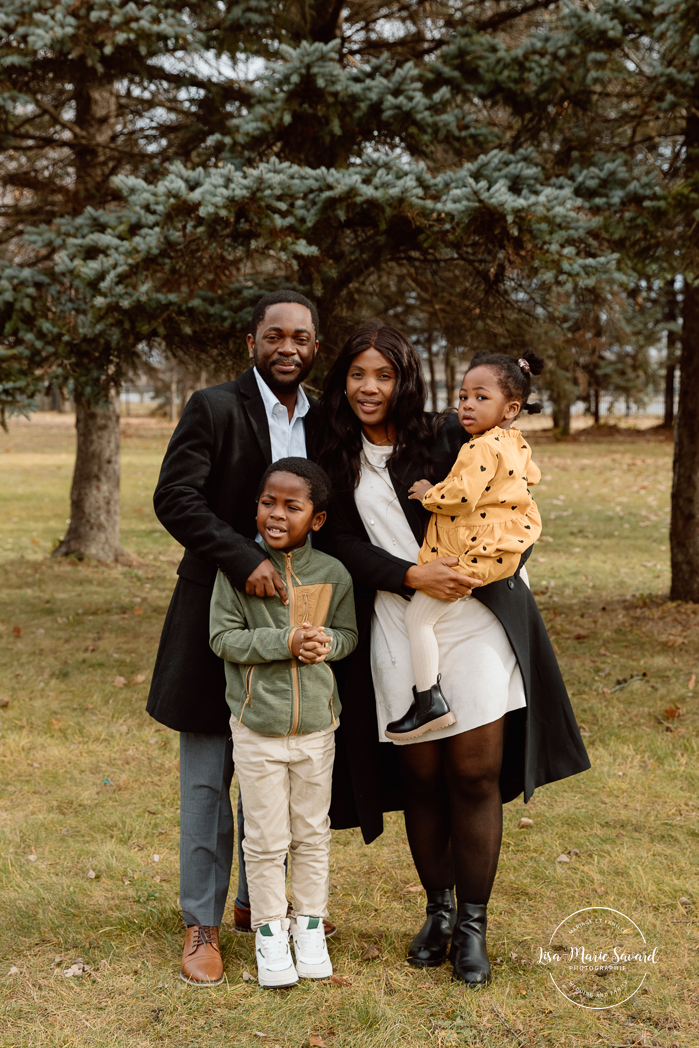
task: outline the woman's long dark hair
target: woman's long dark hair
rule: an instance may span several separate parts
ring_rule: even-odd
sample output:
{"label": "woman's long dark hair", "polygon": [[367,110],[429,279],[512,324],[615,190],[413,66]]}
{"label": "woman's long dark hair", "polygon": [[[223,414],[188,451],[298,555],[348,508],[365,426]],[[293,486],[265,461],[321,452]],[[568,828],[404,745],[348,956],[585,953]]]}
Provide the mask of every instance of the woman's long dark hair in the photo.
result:
{"label": "woman's long dark hair", "polygon": [[429,449],[436,435],[436,425],[425,413],[426,389],[418,354],[408,339],[394,327],[374,321],[363,326],[347,340],[328,374],[320,404],[323,432],[319,462],[330,477],[335,492],[353,492],[359,480],[361,447],[361,424],[351,407],[345,394],[347,375],[353,359],[366,350],[374,348],[390,361],[396,372],[396,381],[391,397],[387,419],[396,429],[396,439],[390,465],[392,472],[404,482],[411,483],[424,477],[430,478]]}

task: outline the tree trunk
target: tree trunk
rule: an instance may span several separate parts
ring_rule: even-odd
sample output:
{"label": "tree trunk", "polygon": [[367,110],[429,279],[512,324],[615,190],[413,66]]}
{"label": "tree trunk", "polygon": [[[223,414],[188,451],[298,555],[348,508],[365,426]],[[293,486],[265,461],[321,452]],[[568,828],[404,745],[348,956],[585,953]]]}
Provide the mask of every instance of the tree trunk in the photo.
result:
{"label": "tree trunk", "polygon": [[177,379],[172,377],[170,385],[170,422],[176,422],[178,418],[177,405]]}
{"label": "tree trunk", "polygon": [[566,436],[570,435],[571,405],[569,401],[554,399],[552,407],[553,424],[553,428],[559,431],[561,435]]}
{"label": "tree trunk", "polygon": [[600,392],[599,387],[595,386],[594,391],[594,401],[593,405],[594,417],[594,424],[599,426],[600,422]]}
{"label": "tree trunk", "polygon": [[456,363],[453,351],[448,344],[445,351],[445,372],[447,407],[453,407],[456,396]]}
{"label": "tree trunk", "polygon": [[433,333],[429,331],[427,339],[427,351],[429,371],[429,380],[431,399],[431,407],[432,411],[438,411],[438,403],[437,380],[435,355],[433,343]]}
{"label": "tree trunk", "polygon": [[699,286],[686,281],[684,291],[683,322],[681,342],[679,399],[675,431],[670,537],[672,579],[670,596],[672,600],[699,603],[699,428],[697,424],[696,406],[699,402]]}
{"label": "tree trunk", "polygon": [[76,394],[77,453],[71,491],[71,517],[66,535],[54,553],[54,557],[75,555],[78,559],[89,558],[104,562],[111,562],[124,555],[119,543],[120,501],[120,445],[119,416],[116,403],[112,400],[100,407],[93,407]]}
{"label": "tree trunk", "polygon": [[[672,427],[674,419],[674,399],[675,377],[675,364],[666,364],[664,405],[664,421],[663,425],[668,428]],[[668,332],[668,343],[669,343],[670,332]],[[668,344],[668,355],[669,357],[670,348]]]}
{"label": "tree trunk", "polygon": [[674,278],[666,282],[665,289],[665,299],[664,318],[669,326],[666,332],[667,347],[666,352],[665,390],[664,411],[664,426],[669,428],[673,426],[674,416],[674,396],[675,376],[677,357],[677,332],[674,326],[677,320],[677,312],[678,304]]}

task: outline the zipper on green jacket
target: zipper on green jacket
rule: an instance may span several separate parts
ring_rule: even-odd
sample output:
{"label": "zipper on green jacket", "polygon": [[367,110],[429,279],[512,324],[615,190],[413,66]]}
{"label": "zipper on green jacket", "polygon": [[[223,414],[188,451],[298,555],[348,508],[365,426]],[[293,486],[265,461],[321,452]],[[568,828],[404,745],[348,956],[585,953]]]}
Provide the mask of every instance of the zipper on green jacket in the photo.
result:
{"label": "zipper on green jacket", "polygon": [[[284,552],[286,581],[289,603],[289,620],[292,627],[295,623],[295,614],[296,598],[294,593],[293,578],[296,578],[292,566],[293,550],[289,553]],[[293,719],[290,734],[293,735],[297,733],[300,716],[300,689],[297,658],[292,657],[293,713]]]}

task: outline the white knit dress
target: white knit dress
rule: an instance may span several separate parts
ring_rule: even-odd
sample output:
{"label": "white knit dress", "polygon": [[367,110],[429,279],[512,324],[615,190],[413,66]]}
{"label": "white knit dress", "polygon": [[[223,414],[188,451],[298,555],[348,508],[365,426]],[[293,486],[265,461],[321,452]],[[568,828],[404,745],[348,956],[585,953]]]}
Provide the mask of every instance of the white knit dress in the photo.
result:
{"label": "white knit dress", "polygon": [[[496,616],[478,600],[466,597],[454,602],[435,628],[440,656],[441,688],[456,717],[456,724],[396,745],[406,745],[449,737],[497,720],[507,712],[524,707],[526,703],[521,673],[505,631]],[[412,703],[413,674],[405,617],[408,602],[401,595],[377,590],[372,621],[371,667],[375,691],[380,742],[388,742],[383,733],[387,724],[403,715]],[[416,564],[419,547],[401,507],[386,465],[394,448],[373,445],[363,436],[362,468],[355,498],[358,511],[372,543],[402,559]]]}

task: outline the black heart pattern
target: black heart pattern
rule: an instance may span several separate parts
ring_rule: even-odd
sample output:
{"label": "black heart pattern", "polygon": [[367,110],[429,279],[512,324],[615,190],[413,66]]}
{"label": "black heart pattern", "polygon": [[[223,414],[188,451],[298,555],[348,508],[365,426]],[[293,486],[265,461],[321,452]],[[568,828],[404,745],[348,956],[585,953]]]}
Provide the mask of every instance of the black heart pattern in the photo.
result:
{"label": "black heart pattern", "polygon": [[513,470],[510,470],[509,472],[509,476],[512,476],[513,474]]}
{"label": "black heart pattern", "polygon": [[483,512],[479,515],[484,519],[486,516],[486,514],[487,513]]}
{"label": "black heart pattern", "polygon": [[500,557],[496,559],[498,563],[502,563],[504,558]]}
{"label": "black heart pattern", "polygon": [[473,563],[477,563],[477,558],[473,557],[471,561]]}
{"label": "black heart pattern", "polygon": [[484,472],[486,471],[486,467],[482,465],[481,465],[480,469],[483,473]]}
{"label": "black heart pattern", "polygon": [[451,521],[453,522],[455,520],[455,516],[451,516]]}
{"label": "black heart pattern", "polygon": [[466,503],[468,501],[467,498],[463,497],[462,496],[461,501],[462,503]]}

